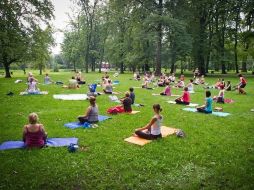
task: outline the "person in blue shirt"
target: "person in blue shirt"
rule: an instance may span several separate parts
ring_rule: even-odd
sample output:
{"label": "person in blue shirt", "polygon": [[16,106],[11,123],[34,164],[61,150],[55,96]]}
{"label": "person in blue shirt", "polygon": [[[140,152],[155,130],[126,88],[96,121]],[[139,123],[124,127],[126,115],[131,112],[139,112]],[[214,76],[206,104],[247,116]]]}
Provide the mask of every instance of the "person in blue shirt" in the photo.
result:
{"label": "person in blue shirt", "polygon": [[207,113],[207,114],[212,113],[212,105],[213,99],[211,97],[211,93],[210,91],[206,91],[205,105],[203,105],[199,107],[196,108],[198,112]]}

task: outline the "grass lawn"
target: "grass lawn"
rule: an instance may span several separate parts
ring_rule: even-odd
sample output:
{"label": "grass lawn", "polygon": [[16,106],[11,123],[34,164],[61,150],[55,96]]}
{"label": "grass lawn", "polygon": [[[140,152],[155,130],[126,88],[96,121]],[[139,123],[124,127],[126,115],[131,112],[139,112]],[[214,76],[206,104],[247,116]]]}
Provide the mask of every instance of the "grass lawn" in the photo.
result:
{"label": "grass lawn", "polygon": [[[156,88],[155,90],[135,89],[136,103],[146,104],[143,108],[132,108],[141,112],[135,115],[113,115],[112,119],[100,123],[98,128],[92,129],[77,129],[73,130],[63,127],[65,123],[75,121],[77,116],[83,113],[89,104],[89,101],[63,101],[53,99],[53,94],[74,93],[85,93],[88,89],[86,85],[77,90],[68,90],[56,85],[39,85],[40,90],[49,91],[49,95],[35,96],[21,96],[17,94],[26,89],[25,83],[14,84],[15,79],[27,80],[23,74],[14,72],[15,76],[11,79],[0,78],[0,142],[11,140],[20,140],[22,135],[22,126],[27,123],[27,115],[33,111],[39,114],[40,122],[44,124],[49,137],[79,137],[79,146],[87,147],[85,151],[79,151],[75,153],[69,153],[66,147],[60,148],[46,148],[39,150],[12,150],[0,151],[0,189],[126,189],[254,189],[254,112],[249,112],[254,106],[254,76],[247,77],[248,83],[246,90],[248,95],[240,95],[235,92],[226,92],[226,98],[232,98],[236,103],[221,105],[213,103],[213,107],[218,106],[223,107],[225,112],[231,112],[230,116],[224,118],[210,115],[182,111],[183,106],[168,104],[166,100],[173,100],[174,97],[151,96],[152,93],[159,93],[164,88]],[[184,130],[187,136],[181,139],[173,135],[141,147],[123,141],[134,132],[134,129],[145,125],[153,115],[152,106],[155,102],[162,104],[164,120],[163,124]],[[116,90],[124,92],[131,86],[140,86],[140,82],[129,80],[133,75],[125,74],[118,77],[120,84],[116,86]],[[117,104],[110,102],[107,95],[102,95],[97,98],[100,114],[106,115],[106,109]],[[204,100],[204,91],[202,87],[195,86],[196,93],[191,95],[192,102],[202,104]],[[67,82],[71,75],[68,71],[59,73],[49,73],[52,79]],[[84,76],[89,83],[101,78],[101,74],[90,73]],[[224,76],[225,80],[231,80],[232,84],[238,83],[238,78]],[[210,77],[205,80],[212,85],[218,79]],[[173,94],[182,94],[181,90],[173,89]],[[14,96],[10,97],[5,95],[10,91],[14,92]],[[218,90],[211,90],[213,96],[218,94]],[[43,76],[35,76],[42,82]]]}

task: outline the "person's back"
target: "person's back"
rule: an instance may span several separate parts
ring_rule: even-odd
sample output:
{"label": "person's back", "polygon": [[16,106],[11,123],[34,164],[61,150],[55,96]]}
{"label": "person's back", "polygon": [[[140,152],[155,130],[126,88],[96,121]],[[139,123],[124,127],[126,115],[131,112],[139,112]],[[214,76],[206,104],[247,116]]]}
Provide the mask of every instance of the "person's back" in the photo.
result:
{"label": "person's back", "polygon": [[153,135],[157,135],[161,134],[161,128],[162,116],[160,115],[154,115],[156,116],[152,117],[156,119],[155,123],[151,126],[151,132],[149,132]]}
{"label": "person's back", "polygon": [[76,89],[78,84],[77,81],[78,80],[76,80],[72,78],[72,79],[69,80],[69,88],[74,89]]}
{"label": "person's back", "polygon": [[183,96],[183,102],[189,103],[190,101],[190,95],[188,91],[184,91]]}
{"label": "person's back", "polygon": [[206,100],[206,104],[205,111],[208,112],[212,112],[212,105],[213,99],[211,97],[207,97]]}
{"label": "person's back", "polygon": [[96,105],[94,106],[90,106],[90,111],[88,115],[88,122],[92,123],[97,122],[98,122],[98,106]]}
{"label": "person's back", "polygon": [[25,143],[27,147],[42,147],[45,143],[44,138],[44,134],[41,128],[41,125],[37,124],[37,130],[31,129],[31,127],[30,126],[26,126],[26,132],[25,139]]}
{"label": "person's back", "polygon": [[168,84],[165,88],[165,91],[164,92],[166,96],[171,96],[171,89],[169,85]]}
{"label": "person's back", "polygon": [[37,82],[33,81],[29,83],[28,86],[28,92],[31,93],[38,91],[37,90]]}
{"label": "person's back", "polygon": [[29,148],[32,147],[43,147],[46,142],[46,134],[44,128],[42,124],[38,124],[37,122],[38,118],[37,114],[33,113],[29,115],[29,122],[30,124],[24,126],[23,133],[23,140],[25,144],[25,146]]}
{"label": "person's back", "polygon": [[106,85],[105,89],[106,91],[111,93],[112,91],[113,93],[113,89],[111,84],[110,83]]}
{"label": "person's back", "polygon": [[131,98],[130,97],[126,97],[123,101],[123,105],[125,113],[126,112],[131,112],[132,110],[131,106],[132,102]]}
{"label": "person's back", "polygon": [[134,104],[135,100],[135,96],[134,92],[130,92],[130,99],[132,100],[132,104]]}

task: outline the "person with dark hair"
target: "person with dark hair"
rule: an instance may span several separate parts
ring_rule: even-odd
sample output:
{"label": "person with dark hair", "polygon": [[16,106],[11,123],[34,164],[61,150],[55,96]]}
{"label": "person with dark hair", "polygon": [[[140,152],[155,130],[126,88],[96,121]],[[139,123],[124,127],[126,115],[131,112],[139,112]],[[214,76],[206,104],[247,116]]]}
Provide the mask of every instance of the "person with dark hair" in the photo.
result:
{"label": "person with dark hair", "polygon": [[160,95],[165,96],[171,96],[171,92],[170,83],[168,82],[164,83],[166,84],[166,86],[163,92],[160,93]]}
{"label": "person with dark hair", "polygon": [[220,90],[218,96],[216,96],[212,99],[214,100],[218,103],[226,103],[224,102],[225,90],[223,84],[220,88]]}
{"label": "person with dark hair", "polygon": [[225,87],[226,92],[227,91],[231,91],[231,82],[229,81],[227,81],[227,83]]}
{"label": "person with dark hair", "polygon": [[131,88],[129,88],[130,94],[130,99],[132,100],[132,104],[136,103],[135,102],[135,97],[134,90],[131,86]]}
{"label": "person with dark hair", "polygon": [[84,115],[80,116],[78,116],[78,121],[79,119],[80,123],[84,124],[86,122],[93,123],[97,123],[98,121],[98,107],[96,103],[96,98],[92,96],[91,96],[89,100],[90,101],[90,105],[87,109]]}
{"label": "person with dark hair", "polygon": [[124,98],[120,100],[122,102],[124,110],[124,112],[132,112],[132,106],[131,108],[132,103],[132,99],[130,98],[130,94],[131,93],[127,92],[126,91],[125,96]]}
{"label": "person with dark hair", "polygon": [[185,86],[187,87],[189,92],[194,92],[194,90],[193,79],[190,79],[190,82]]}
{"label": "person with dark hair", "polygon": [[238,88],[239,94],[246,94],[246,91],[245,93],[244,89],[247,83],[246,79],[244,78],[242,74],[239,74],[238,77],[240,77],[240,83],[238,84]]}
{"label": "person with dark hair", "polygon": [[161,129],[162,115],[160,115],[160,113],[162,110],[159,104],[154,104],[153,106],[153,110],[155,114],[151,120],[145,127],[139,128],[135,130],[135,135],[136,135],[142,138],[150,140],[154,140],[162,137],[161,133]]}
{"label": "person with dark hair", "polygon": [[188,91],[188,88],[186,87],[185,86],[183,95],[175,100],[176,103],[179,104],[189,105],[190,103],[190,95]]}
{"label": "person with dark hair", "polygon": [[198,112],[206,113],[209,114],[207,113],[212,113],[212,105],[213,99],[211,97],[211,93],[210,91],[206,91],[205,105],[203,105],[199,107],[196,108]]}

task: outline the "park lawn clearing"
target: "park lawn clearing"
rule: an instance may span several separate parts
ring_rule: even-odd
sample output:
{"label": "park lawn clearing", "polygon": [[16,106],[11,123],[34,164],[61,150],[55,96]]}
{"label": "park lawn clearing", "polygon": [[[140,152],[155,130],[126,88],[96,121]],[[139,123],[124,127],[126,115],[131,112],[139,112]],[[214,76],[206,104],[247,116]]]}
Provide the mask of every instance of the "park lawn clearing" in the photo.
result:
{"label": "park lawn clearing", "polygon": [[[39,114],[40,122],[44,124],[49,137],[75,137],[79,139],[78,145],[87,147],[88,151],[78,151],[74,153],[69,153],[66,147],[35,150],[8,150],[0,152],[1,172],[0,189],[156,189],[254,189],[253,181],[254,177],[254,141],[253,112],[249,111],[254,108],[253,91],[254,81],[253,76],[246,76],[248,83],[246,87],[247,95],[240,95],[235,92],[225,92],[225,97],[235,100],[233,104],[221,104],[213,103],[213,107],[222,106],[223,111],[231,113],[231,117],[212,117],[205,114],[196,114],[183,111],[181,106],[172,105],[165,102],[167,97],[151,95],[151,91],[143,89],[134,89],[136,96],[136,102],[146,105],[142,109],[140,113],[135,115],[123,114],[101,123],[99,127],[92,130],[83,129],[73,130],[63,127],[66,122],[75,120],[79,114],[83,114],[89,104],[88,100],[74,101],[61,101],[53,99],[52,94],[78,94],[87,93],[88,89],[85,84],[78,90],[65,89],[57,85],[39,85],[40,91],[48,91],[50,95],[42,96],[19,96],[19,92],[24,91],[27,87],[25,83],[14,84],[17,79],[26,80],[26,76],[14,70],[14,77],[10,79],[0,78],[0,113],[1,117],[0,124],[0,143],[9,140],[21,140],[22,134],[22,128],[27,122],[28,113],[35,112]],[[152,106],[155,102],[162,105],[163,125],[176,127],[183,130],[187,134],[185,138],[170,137],[144,147],[132,146],[122,140],[133,133],[136,128],[142,127],[147,124],[153,115]],[[141,86],[142,81],[129,80],[133,74],[120,74],[117,79],[122,82],[117,85],[117,91],[126,92],[131,86]],[[97,96],[97,103],[99,107],[99,114],[105,115],[108,108],[113,104],[106,95]],[[205,94],[202,86],[195,86],[195,94],[191,94],[191,101],[200,105],[204,103]],[[68,79],[72,77],[72,72],[61,72],[57,73],[49,73],[53,81],[62,81],[67,85]],[[94,73],[84,74],[87,84],[92,84],[96,79],[101,78],[102,74]],[[238,83],[238,78],[223,76],[226,80],[230,80],[232,85]],[[219,77],[207,77],[205,81],[212,85]],[[43,82],[43,76],[38,76],[37,71],[33,73],[39,81]],[[152,91],[159,94],[165,88],[159,87]],[[181,94],[181,89],[172,89],[172,94]],[[217,90],[211,88],[212,96],[217,95]],[[13,96],[6,96],[9,91],[14,92]],[[113,79],[113,73],[109,74]],[[186,81],[190,77],[186,76]]]}

